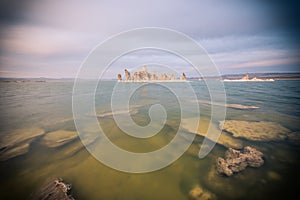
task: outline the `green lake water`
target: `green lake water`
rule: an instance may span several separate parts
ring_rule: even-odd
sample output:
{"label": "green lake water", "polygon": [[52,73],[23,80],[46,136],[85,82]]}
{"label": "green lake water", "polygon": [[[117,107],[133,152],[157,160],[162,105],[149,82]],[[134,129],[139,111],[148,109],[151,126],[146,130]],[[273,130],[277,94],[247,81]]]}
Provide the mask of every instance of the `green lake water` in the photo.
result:
{"label": "green lake water", "polygon": [[[189,191],[197,185],[212,193],[219,199],[287,199],[297,195],[298,185],[295,185],[300,179],[300,148],[299,143],[286,140],[280,141],[254,141],[238,138],[244,146],[251,145],[264,153],[265,164],[259,168],[249,168],[231,177],[218,176],[215,170],[216,158],[224,156],[227,147],[217,144],[204,160],[197,157],[203,140],[202,136],[197,135],[191,146],[180,158],[170,165],[164,168],[153,172],[138,174],[121,172],[108,167],[93,157],[78,138],[55,148],[50,148],[42,142],[44,137],[51,132],[61,130],[76,131],[72,111],[72,82],[27,82],[23,83],[3,82],[0,85],[0,116],[1,120],[0,133],[0,139],[4,141],[3,138],[17,130],[21,130],[19,134],[28,131],[32,128],[40,128],[44,133],[30,140],[28,152],[16,157],[0,161],[0,199],[25,199],[43,183],[47,180],[56,177],[61,177],[67,182],[72,184],[72,194],[76,199],[135,200],[163,200],[168,199],[189,200]],[[180,123],[180,117],[179,104],[175,97],[164,88],[160,87],[148,87],[145,83],[136,83],[124,84],[122,92],[127,92],[132,84],[144,84],[131,98],[130,105],[132,112],[131,117],[137,124],[143,126],[149,123],[148,111],[150,106],[158,103],[165,107],[168,116],[165,125],[157,135],[147,139],[138,139],[127,135],[119,129],[111,115],[105,113],[111,112],[110,105],[110,97],[116,82],[108,81],[103,83],[105,90],[96,90],[95,107],[99,123],[108,138],[116,145],[123,149],[137,153],[153,151],[161,148],[170,142],[176,134]],[[276,81],[274,82],[246,82],[242,83],[230,82],[225,83],[227,103],[260,107],[256,109],[247,109],[227,108],[226,120],[265,121],[277,123],[293,132],[300,133],[300,81]],[[209,100],[209,95],[204,81],[192,81],[191,84],[199,100]],[[99,140],[97,133],[98,128],[86,122],[85,127],[93,141],[89,145],[96,148]],[[209,123],[211,105],[199,102],[202,123]],[[180,95],[184,95],[184,88],[181,83],[175,83],[177,88],[183,87]],[[217,128],[219,122],[213,122]],[[192,134],[186,129],[186,134]],[[192,110],[191,117],[195,117]],[[3,148],[0,153],[6,152]],[[190,97],[185,97],[187,102]]]}

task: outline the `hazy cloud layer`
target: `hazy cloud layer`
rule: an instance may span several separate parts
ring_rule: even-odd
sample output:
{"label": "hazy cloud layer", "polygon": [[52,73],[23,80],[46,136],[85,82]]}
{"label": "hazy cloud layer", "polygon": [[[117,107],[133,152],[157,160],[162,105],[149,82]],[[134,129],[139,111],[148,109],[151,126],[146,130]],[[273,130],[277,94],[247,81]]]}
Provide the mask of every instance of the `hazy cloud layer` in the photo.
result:
{"label": "hazy cloud layer", "polygon": [[[91,50],[99,43],[111,36],[125,30],[142,27],[158,27],[174,29],[190,36],[205,48],[223,73],[278,71],[299,71],[299,22],[298,18],[299,8],[297,1],[240,1],[236,0],[224,1],[219,0],[195,1],[83,1],[77,0],[73,1],[1,1],[0,27],[0,76],[5,77],[74,77],[81,63]],[[169,64],[180,70],[185,70],[183,63],[167,55],[157,55],[153,52],[143,57],[132,55],[131,59],[124,59],[124,65],[149,62],[149,57],[153,59],[153,64],[170,60]],[[116,71],[123,70],[123,66],[116,66],[117,69],[106,75],[113,78]]]}

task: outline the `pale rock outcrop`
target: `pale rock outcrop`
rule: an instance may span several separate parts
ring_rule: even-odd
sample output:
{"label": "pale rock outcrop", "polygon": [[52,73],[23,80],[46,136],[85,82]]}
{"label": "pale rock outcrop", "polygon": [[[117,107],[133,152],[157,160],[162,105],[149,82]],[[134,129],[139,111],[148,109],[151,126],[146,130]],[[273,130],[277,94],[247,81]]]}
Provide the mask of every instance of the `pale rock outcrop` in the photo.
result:
{"label": "pale rock outcrop", "polygon": [[297,145],[300,145],[300,131],[296,131],[298,132],[292,132],[288,134],[288,140],[293,143]]}
{"label": "pale rock outcrop", "polygon": [[162,74],[162,80],[169,80],[168,76],[166,74]]}
{"label": "pale rock outcrop", "polygon": [[42,143],[43,144],[47,146],[47,147],[54,148],[61,146],[77,138],[78,136],[77,132],[71,131],[62,130],[58,130],[46,134],[41,141]]}
{"label": "pale rock outcrop", "polygon": [[21,155],[25,154],[29,151],[30,143],[36,138],[44,134],[45,133],[43,129],[37,128],[25,128],[21,129],[15,129],[17,130],[3,132],[0,136],[0,161],[4,161]]}
{"label": "pale rock outcrop", "polygon": [[217,171],[219,174],[223,174],[227,176],[231,176],[235,173],[237,173],[246,169],[247,166],[257,168],[263,165],[264,163],[263,157],[263,153],[250,146],[247,146],[241,151],[230,148],[229,149],[226,153],[225,155],[225,159],[224,159],[220,157],[217,159],[217,163],[216,167]]}
{"label": "pale rock outcrop", "polygon": [[2,153],[0,155],[0,161],[4,161],[10,159],[24,154],[28,152],[29,150],[30,144],[25,142],[25,143],[20,144],[12,148],[10,148],[6,150]]}
{"label": "pale rock outcrop", "polygon": [[[147,67],[145,66],[143,66],[143,67],[140,71],[134,72],[133,76],[131,77],[129,72],[126,68],[125,71],[126,82],[132,81],[133,82],[140,82],[157,81],[172,81],[176,80],[174,73],[169,76],[166,74],[161,74],[151,73],[147,71]],[[180,79],[181,80],[185,81],[186,79],[186,75],[183,73]],[[120,81],[122,80],[121,75],[118,74],[118,81]]]}
{"label": "pale rock outcrop", "polygon": [[59,178],[56,178],[56,179],[48,181],[45,183],[35,192],[29,197],[29,200],[59,200],[74,200],[70,193],[71,191],[71,185],[64,182],[63,179]]}
{"label": "pale rock outcrop", "polygon": [[124,70],[125,72],[126,81],[130,81],[131,79],[130,72],[126,69]]}
{"label": "pale rock outcrop", "polygon": [[118,74],[118,80],[119,82],[122,81],[122,77],[121,74]]}
{"label": "pale rock outcrop", "polygon": [[189,199],[194,200],[209,200],[216,199],[216,196],[210,192],[208,191],[203,190],[199,185],[197,185],[192,189],[190,190],[189,195]]}
{"label": "pale rock outcrop", "polygon": [[186,80],[186,76],[185,73],[182,73],[181,78],[181,80]]}
{"label": "pale rock outcrop", "polygon": [[[182,125],[184,129],[192,133],[202,136],[223,146],[229,148],[242,148],[243,146],[243,141],[237,138],[236,138],[225,132],[224,132],[220,135],[219,136],[220,130],[217,125],[213,124],[213,123],[210,125],[210,120],[211,119],[202,117],[199,122],[199,118],[195,117],[197,118],[187,118],[182,120]],[[211,126],[211,134],[207,135],[209,125]],[[197,129],[193,129],[194,125],[194,124],[198,123],[198,125]]]}
{"label": "pale rock outcrop", "polygon": [[288,137],[287,136],[291,131],[288,129],[284,127],[279,124],[272,122],[261,122],[263,121],[257,122],[242,121],[236,120],[228,120],[224,121],[220,121],[220,127],[221,128],[225,131],[230,133],[235,137],[239,137],[244,138],[249,140],[260,141],[279,141],[284,140]]}
{"label": "pale rock outcrop", "polygon": [[152,73],[150,77],[150,80],[157,80],[157,75],[154,73]]}
{"label": "pale rock outcrop", "polygon": [[155,80],[151,78],[155,78],[155,75],[151,75],[153,74],[147,72],[147,69],[145,65],[142,70],[134,73],[133,81],[144,81]]}
{"label": "pale rock outcrop", "polygon": [[245,73],[247,74],[241,79],[244,80],[249,80],[249,73]]}

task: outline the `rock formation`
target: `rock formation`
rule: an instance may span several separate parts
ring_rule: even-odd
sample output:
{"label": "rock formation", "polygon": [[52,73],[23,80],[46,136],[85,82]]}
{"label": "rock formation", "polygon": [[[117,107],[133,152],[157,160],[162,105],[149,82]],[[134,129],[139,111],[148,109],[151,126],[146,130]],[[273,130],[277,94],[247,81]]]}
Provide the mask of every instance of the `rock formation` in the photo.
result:
{"label": "rock formation", "polygon": [[298,132],[292,132],[288,134],[288,140],[293,143],[297,145],[300,145],[300,131],[296,131]]}
{"label": "rock formation", "polygon": [[130,81],[131,80],[130,73],[127,69],[125,69],[125,73],[126,81]]}
{"label": "rock formation", "polygon": [[133,80],[136,81],[146,81],[150,80],[151,76],[151,74],[147,72],[146,66],[144,66],[142,70],[134,73],[134,77]]}
{"label": "rock formation", "polygon": [[169,80],[169,78],[166,74],[162,74],[162,76],[161,80]]}
{"label": "rock formation", "polygon": [[41,143],[48,147],[53,148],[55,148],[63,145],[72,141],[78,137],[78,136],[77,132],[71,131],[62,130],[58,130],[56,131],[50,132],[48,133],[42,138]]}
{"label": "rock formation", "polygon": [[231,81],[232,81],[236,82],[234,81],[241,82],[239,81],[244,82],[247,81],[245,82],[252,81],[256,82],[261,81],[275,81],[275,79],[264,79],[253,77],[255,78],[250,79],[249,73],[246,73],[245,76],[240,79],[226,79],[222,80],[228,82]]}
{"label": "rock formation", "polygon": [[232,134],[235,137],[239,137],[244,138],[249,140],[260,141],[279,141],[284,140],[288,137],[287,136],[291,131],[288,129],[284,127],[279,124],[272,122],[264,122],[262,121],[258,122],[254,122],[235,120],[228,120],[224,121],[220,121],[220,128],[227,132]]}
{"label": "rock formation", "polygon": [[216,199],[216,196],[213,194],[207,191],[205,191],[198,185],[196,185],[189,193],[189,199],[194,200],[209,200]]}
{"label": "rock formation", "polygon": [[[157,81],[172,81],[176,80],[176,79],[173,73],[169,77],[166,73],[162,74],[151,73],[147,71],[147,67],[145,66],[143,66],[142,70],[135,72],[131,78],[130,73],[126,68],[125,71],[126,82],[140,82]],[[186,75],[183,73],[180,79],[180,80],[185,81],[186,79]],[[122,78],[120,74],[118,74],[118,80],[119,82],[122,81]]]}
{"label": "rock formation", "polygon": [[70,194],[71,189],[71,185],[69,184],[64,183],[62,179],[60,178],[56,178],[56,179],[49,181],[42,185],[40,189],[31,195],[29,199],[32,200],[59,200],[75,200]]}
{"label": "rock formation", "polygon": [[182,73],[181,80],[186,80],[186,76],[185,73]]}
{"label": "rock formation", "polygon": [[[211,119],[202,117],[199,121],[199,117],[193,117],[191,118],[187,118],[182,120],[181,122],[184,129],[191,133],[197,134],[221,145],[228,148],[235,148],[239,149],[243,147],[243,141],[238,138],[232,137],[233,136],[229,134],[225,132],[224,132],[219,136],[218,137],[220,131],[218,127],[213,123],[211,123]],[[198,122],[198,125],[197,130],[193,129],[195,123],[196,125]],[[210,128],[211,134],[207,135],[207,132],[210,125]],[[198,156],[198,151],[196,153]]]}
{"label": "rock formation", "polygon": [[118,80],[119,82],[122,81],[122,77],[121,74],[118,74]]}
{"label": "rock formation", "polygon": [[171,80],[175,80],[175,78],[174,74],[171,74],[170,79]]}
{"label": "rock formation", "polygon": [[241,79],[244,80],[249,80],[249,73],[245,73],[247,74]]}
{"label": "rock formation", "polygon": [[18,129],[10,131],[4,132],[3,133],[0,137],[0,161],[4,161],[21,155],[26,154],[29,150],[30,145],[33,140],[38,137],[44,134],[46,132],[45,131],[39,128],[21,128],[23,129]]}
{"label": "rock formation", "polygon": [[246,167],[253,167],[257,168],[263,165],[264,163],[263,157],[263,153],[249,146],[247,146],[241,151],[230,148],[229,149],[226,153],[225,155],[225,159],[224,159],[220,157],[217,159],[217,163],[216,167],[217,171],[219,174],[223,174],[227,176],[231,176],[235,173],[237,173],[246,169]]}
{"label": "rock formation", "polygon": [[157,80],[157,75],[154,73],[152,73],[150,77],[150,80]]}

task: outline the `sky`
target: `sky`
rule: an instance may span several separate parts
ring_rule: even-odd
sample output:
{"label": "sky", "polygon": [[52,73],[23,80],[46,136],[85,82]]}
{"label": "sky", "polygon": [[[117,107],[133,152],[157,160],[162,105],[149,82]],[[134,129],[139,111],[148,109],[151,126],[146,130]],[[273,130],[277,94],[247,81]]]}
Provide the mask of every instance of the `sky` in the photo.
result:
{"label": "sky", "polygon": [[[116,1],[89,0],[85,1],[75,0],[23,0],[1,0],[0,5],[0,77],[25,77],[74,78],[82,63],[93,49],[108,38],[121,32],[137,28],[150,27],[158,27],[170,29],[181,32],[190,37],[203,46],[222,74],[227,74],[263,72],[300,72],[300,24],[299,19],[300,7],[297,1],[245,0],[172,0],[158,0],[148,1],[138,0]],[[106,74],[108,78],[116,77],[115,73],[123,70],[125,66],[130,68],[138,64],[157,63],[169,60],[169,65],[177,68],[182,71],[187,71],[188,76],[196,76],[181,62],[166,53],[149,51],[145,53],[128,55],[132,62],[121,62]]]}

